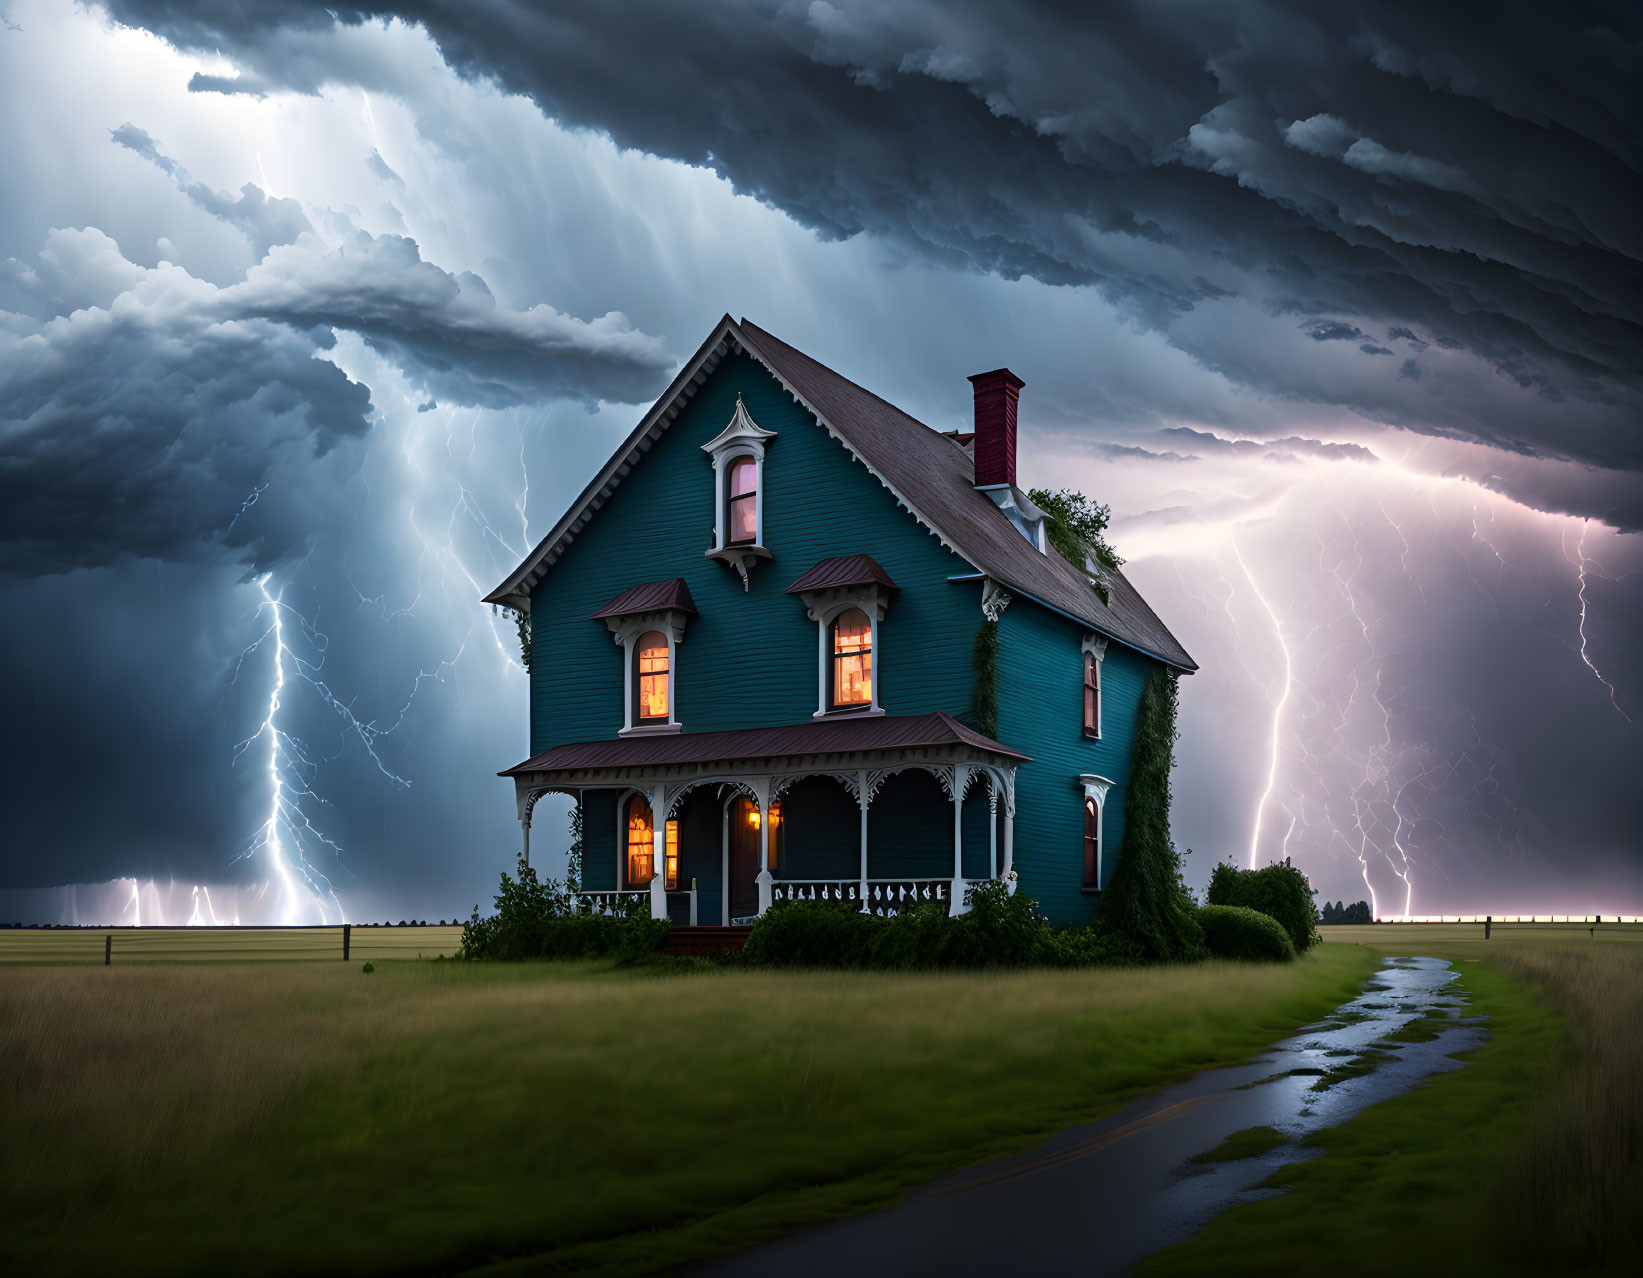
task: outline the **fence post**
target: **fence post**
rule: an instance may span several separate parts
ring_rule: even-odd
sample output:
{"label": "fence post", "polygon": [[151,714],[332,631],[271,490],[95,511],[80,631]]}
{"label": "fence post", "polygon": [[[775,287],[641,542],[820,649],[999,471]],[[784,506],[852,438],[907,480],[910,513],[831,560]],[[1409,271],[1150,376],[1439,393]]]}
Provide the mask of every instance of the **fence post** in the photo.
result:
{"label": "fence post", "polygon": [[112,934],[105,935],[105,966],[111,966]]}
{"label": "fence post", "polygon": [[351,936],[351,924],[344,923],[342,931],[342,958],[345,963],[349,960]]}
{"label": "fence post", "polygon": [[1485,925],[1485,941],[1489,940],[1492,927],[1492,916],[1486,916]]}

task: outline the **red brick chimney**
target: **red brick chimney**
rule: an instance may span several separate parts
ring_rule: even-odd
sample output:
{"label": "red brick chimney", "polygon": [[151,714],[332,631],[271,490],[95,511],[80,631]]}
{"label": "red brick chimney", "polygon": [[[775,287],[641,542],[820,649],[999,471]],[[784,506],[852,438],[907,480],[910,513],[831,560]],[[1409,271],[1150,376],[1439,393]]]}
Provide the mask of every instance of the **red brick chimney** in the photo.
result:
{"label": "red brick chimney", "polygon": [[974,437],[975,484],[978,488],[1015,483],[1016,476],[1017,409],[1019,393],[1025,383],[1006,367],[969,377],[974,389]]}

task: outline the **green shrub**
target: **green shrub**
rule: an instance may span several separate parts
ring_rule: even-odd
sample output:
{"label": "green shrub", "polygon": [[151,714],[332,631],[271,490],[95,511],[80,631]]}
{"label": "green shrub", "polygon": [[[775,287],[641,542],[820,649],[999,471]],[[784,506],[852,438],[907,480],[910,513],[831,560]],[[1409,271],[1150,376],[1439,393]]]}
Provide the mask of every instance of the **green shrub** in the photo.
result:
{"label": "green shrub", "polygon": [[746,962],[762,966],[870,968],[896,970],[1015,967],[1059,961],[1054,936],[1034,901],[1021,892],[1011,894],[1005,882],[989,881],[970,888],[967,913],[950,918],[947,903],[931,902],[896,916],[882,917],[858,913],[850,907],[828,902],[798,901],[779,903],[756,920],[742,956]]}
{"label": "green shrub", "polygon": [[1320,940],[1317,930],[1317,913],[1312,899],[1315,893],[1304,874],[1287,862],[1270,864],[1258,870],[1242,870],[1228,863],[1217,864],[1212,874],[1207,897],[1207,904],[1249,907],[1274,918],[1283,928],[1296,952],[1302,952]]}
{"label": "green shrub", "polygon": [[783,967],[838,967],[853,968],[867,966],[872,952],[874,935],[883,926],[883,920],[859,913],[854,905],[808,900],[777,903],[756,920],[742,953],[743,961],[760,966]]}
{"label": "green shrub", "polygon": [[480,917],[477,906],[463,930],[459,957],[511,961],[546,958],[561,959],[605,957],[632,960],[649,954],[666,941],[671,926],[667,920],[654,920],[635,911],[616,917],[591,914],[585,902],[577,901],[553,879],[540,880],[533,868],[520,861],[517,880],[503,873],[494,916]]}
{"label": "green shrub", "polygon": [[1248,907],[1213,904],[1200,908],[1198,916],[1209,952],[1217,957],[1249,960],[1292,961],[1296,952],[1285,929],[1269,915]]}

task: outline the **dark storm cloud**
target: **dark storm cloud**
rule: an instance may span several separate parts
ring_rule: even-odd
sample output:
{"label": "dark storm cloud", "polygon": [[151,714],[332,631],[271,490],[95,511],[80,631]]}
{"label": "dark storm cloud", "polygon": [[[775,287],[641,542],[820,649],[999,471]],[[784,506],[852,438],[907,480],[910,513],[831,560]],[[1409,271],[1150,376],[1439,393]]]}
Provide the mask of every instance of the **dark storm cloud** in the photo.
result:
{"label": "dark storm cloud", "polygon": [[141,130],[129,125],[115,131],[115,141],[155,162],[198,205],[244,232],[262,256],[241,281],[221,288],[167,262],[148,269],[127,260],[116,243],[95,228],[52,231],[36,260],[0,262],[0,573],[34,575],[111,562],[123,556],[187,559],[221,537],[247,495],[279,473],[290,479],[247,526],[225,534],[265,564],[303,543],[314,489],[337,482],[336,469],[303,464],[364,433],[374,417],[370,391],[323,357],[340,329],[356,334],[398,366],[411,385],[457,405],[499,407],[553,399],[637,401],[657,391],[672,363],[655,340],[633,330],[619,313],[584,322],[542,305],[521,312],[499,306],[484,280],[470,273],[453,275],[422,259],[414,240],[348,230],[339,246],[321,241],[295,201],[268,199],[253,185],[232,198],[196,182]]}
{"label": "dark storm cloud", "polygon": [[[1604,467],[1642,469],[1640,364],[1639,19],[1628,6],[1204,4],[1069,10],[1060,4],[837,4],[680,7],[672,4],[536,6],[414,1],[334,9],[346,25],[386,16],[424,25],[452,67],[530,96],[559,121],[607,129],[619,143],[710,168],[827,237],[872,233],[944,264],[1099,287],[1134,320],[1159,329],[1209,367],[1262,392],[1335,404],[1377,420]],[[187,48],[226,51],[246,67],[244,85],[313,91],[327,81],[393,83],[393,68],[371,64],[357,41],[333,40],[330,12],[272,1],[223,7],[194,0],[110,0],[110,12]],[[1237,318],[1194,326],[1192,312],[1233,296],[1262,314],[1417,331],[1508,382],[1510,401],[1479,409],[1476,377],[1410,379],[1359,351],[1372,370],[1310,378],[1227,337]],[[1643,496],[1625,517],[1643,525]]]}
{"label": "dark storm cloud", "polygon": [[1196,456],[1225,453],[1307,456],[1324,460],[1374,462],[1380,460],[1373,451],[1358,444],[1331,442],[1296,436],[1270,440],[1228,440],[1212,433],[1185,427],[1162,428],[1158,433],[1162,438],[1179,444],[1188,455]]}

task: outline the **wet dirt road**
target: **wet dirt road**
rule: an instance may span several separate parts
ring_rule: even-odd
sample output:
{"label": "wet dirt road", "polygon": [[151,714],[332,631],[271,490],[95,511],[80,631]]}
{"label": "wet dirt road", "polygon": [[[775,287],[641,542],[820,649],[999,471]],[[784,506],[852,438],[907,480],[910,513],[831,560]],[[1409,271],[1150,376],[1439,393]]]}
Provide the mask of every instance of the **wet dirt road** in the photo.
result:
{"label": "wet dirt road", "polygon": [[[1449,1054],[1479,1046],[1488,1034],[1449,986],[1456,975],[1449,963],[1433,959],[1389,959],[1362,994],[1246,1065],[1211,1071],[1147,1097],[1098,1122],[1059,1132],[1021,1155],[964,1169],[922,1187],[889,1209],[806,1229],[687,1272],[726,1278],[940,1274],[946,1277],[1052,1271],[1084,1275],[1123,1274],[1143,1256],[1191,1235],[1227,1207],[1276,1191],[1253,1189],[1279,1166],[1327,1152],[1296,1143],[1309,1133],[1338,1125],[1380,1100],[1401,1094],[1432,1073],[1462,1068]],[[1276,1129],[1285,1142],[1256,1157],[1224,1162],[1193,1162],[1233,1133],[1259,1125]]]}

